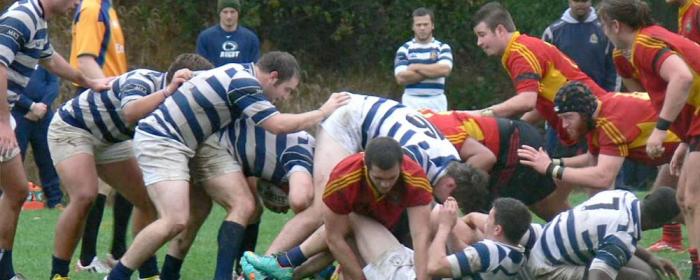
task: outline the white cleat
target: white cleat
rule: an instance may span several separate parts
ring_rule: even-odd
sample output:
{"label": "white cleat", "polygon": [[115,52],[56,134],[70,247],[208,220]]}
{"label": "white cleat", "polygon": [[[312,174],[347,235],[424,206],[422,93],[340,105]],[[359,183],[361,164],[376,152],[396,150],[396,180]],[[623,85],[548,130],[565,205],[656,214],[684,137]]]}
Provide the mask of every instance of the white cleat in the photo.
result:
{"label": "white cleat", "polygon": [[86,266],[83,266],[79,260],[76,264],[76,271],[79,272],[89,272],[93,273],[104,274],[108,273],[112,270],[111,269],[108,265],[101,261],[96,257],[94,257],[90,264]]}

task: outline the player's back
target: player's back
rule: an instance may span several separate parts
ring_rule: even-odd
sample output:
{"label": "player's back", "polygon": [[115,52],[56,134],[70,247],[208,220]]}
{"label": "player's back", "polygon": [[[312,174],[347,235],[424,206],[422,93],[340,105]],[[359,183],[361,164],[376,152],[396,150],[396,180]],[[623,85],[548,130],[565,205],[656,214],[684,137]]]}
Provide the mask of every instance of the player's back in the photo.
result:
{"label": "player's back", "polygon": [[223,131],[221,141],[228,150],[233,153],[243,169],[243,173],[247,176],[253,176],[262,178],[276,184],[288,181],[287,174],[300,168],[312,173],[313,169],[313,153],[315,145],[315,138],[305,131],[286,134],[273,134],[256,125],[250,118],[245,117],[235,121]]}
{"label": "player's back", "polygon": [[584,266],[595,257],[595,253],[601,243],[615,239],[623,244],[632,252],[634,252],[634,245],[640,238],[641,231],[639,201],[631,192],[618,190],[600,192],[583,203],[568,211],[560,214],[547,224],[531,252],[531,258],[543,261],[549,265],[575,265]]}
{"label": "player's back", "polygon": [[121,109],[128,103],[160,90],[165,87],[165,73],[144,69],[137,69],[119,76],[113,81],[110,89],[102,92],[96,92],[92,90],[86,90],[77,96],[69,100],[59,109],[58,113],[62,120],[71,125],[88,131],[97,138],[109,142],[114,143],[132,139],[134,124],[127,124]]}
{"label": "player's back", "polygon": [[422,166],[430,181],[434,184],[442,175],[450,162],[459,160],[459,154],[452,144],[429,122],[418,112],[390,99],[372,96],[353,94],[349,106],[359,106],[358,111],[360,118],[361,145],[364,150],[369,140],[379,137],[391,137],[397,140],[408,155],[420,165]]}
{"label": "player's back", "polygon": [[228,64],[208,71],[203,71],[188,81],[182,84],[176,92],[165,100],[161,106],[146,118],[141,121],[137,129],[148,134],[169,139],[183,144],[193,150],[209,136],[230,124],[232,120],[237,119],[244,115],[250,116],[255,123],[259,124],[271,116],[278,113],[275,107],[267,100],[257,79],[253,76],[251,68],[241,64]]}

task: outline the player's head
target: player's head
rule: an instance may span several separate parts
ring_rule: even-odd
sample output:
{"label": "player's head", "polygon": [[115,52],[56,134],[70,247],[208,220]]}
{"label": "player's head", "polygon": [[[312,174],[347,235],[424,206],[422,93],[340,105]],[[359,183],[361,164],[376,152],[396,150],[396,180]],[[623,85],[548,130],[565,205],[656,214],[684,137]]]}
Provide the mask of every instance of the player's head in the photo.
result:
{"label": "player's head", "polygon": [[585,136],[589,131],[595,127],[594,115],[598,106],[598,100],[592,93],[588,87],[584,84],[579,82],[570,82],[561,87],[557,93],[554,100],[554,110],[562,121],[562,125],[572,139],[579,139]]}
{"label": "player's head", "polygon": [[201,71],[213,69],[215,66],[202,56],[195,53],[185,53],[178,55],[175,59],[170,65],[167,71],[166,78],[166,84],[169,84],[173,77],[176,72],[181,69],[188,69],[192,71]]}
{"label": "player's head", "polygon": [[42,1],[42,3],[45,15],[48,18],[57,15],[63,15],[76,8],[80,4],[81,0],[50,0],[46,1]]}
{"label": "player's head", "polygon": [[218,0],[217,5],[217,10],[219,14],[220,24],[226,29],[234,29],[237,27],[239,19],[241,5],[239,0]]}
{"label": "player's head", "polygon": [[650,193],[644,198],[640,204],[641,214],[641,224],[642,230],[645,230],[657,228],[672,221],[681,212],[676,197],[676,191],[669,187],[660,187]]}
{"label": "player's head", "polygon": [[272,51],[261,56],[255,66],[260,71],[256,71],[256,77],[262,85],[265,95],[273,102],[287,99],[298,86],[301,74],[301,69],[295,57],[288,52],[276,51]]}
{"label": "player's head", "polygon": [[502,5],[497,2],[489,2],[480,8],[473,17],[473,30],[477,37],[477,44],[488,56],[501,55],[505,50],[510,38],[509,34],[516,31],[516,27],[510,14]]}
{"label": "player's head", "polygon": [[488,176],[485,172],[466,163],[454,161],[447,165],[446,174],[439,180],[434,189],[434,195],[437,200],[441,202],[445,200],[448,196],[453,196],[457,201],[463,213],[478,212],[482,212],[488,209],[489,192],[488,189]]}
{"label": "player's head", "polygon": [[434,18],[433,11],[424,7],[421,7],[414,10],[412,14],[413,21],[412,22],[412,29],[414,33],[416,40],[420,42],[426,42],[432,38],[432,34],[434,29]]}
{"label": "player's head", "polygon": [[403,162],[403,151],[399,143],[391,137],[379,137],[369,141],[365,150],[364,160],[368,171],[368,175],[370,180],[380,193],[388,193],[397,182],[401,175],[401,166]]}
{"label": "player's head", "polygon": [[598,6],[597,10],[599,18],[602,24],[604,33],[617,48],[622,49],[626,49],[635,41],[635,34],[637,30],[654,24],[654,20],[651,13],[651,9],[645,1],[641,0],[603,0]]}
{"label": "player's head", "polygon": [[579,21],[583,21],[587,18],[590,13],[592,4],[592,0],[569,0],[568,2],[571,14],[571,15]]}
{"label": "player's head", "polygon": [[487,238],[504,239],[509,243],[514,244],[518,242],[529,228],[531,221],[531,215],[527,206],[520,201],[512,198],[498,198],[493,202],[493,206],[489,212],[485,228]]}

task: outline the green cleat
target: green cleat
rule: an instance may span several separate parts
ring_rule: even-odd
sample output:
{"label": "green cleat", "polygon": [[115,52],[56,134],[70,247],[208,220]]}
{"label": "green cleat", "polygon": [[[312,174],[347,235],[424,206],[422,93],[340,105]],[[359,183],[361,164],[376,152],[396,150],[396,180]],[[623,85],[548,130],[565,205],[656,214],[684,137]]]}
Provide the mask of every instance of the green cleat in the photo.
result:
{"label": "green cleat", "polygon": [[275,256],[259,256],[252,252],[246,251],[244,254],[242,259],[244,259],[251,265],[256,269],[274,279],[281,280],[293,280],[293,268],[289,267],[283,267],[279,265]]}
{"label": "green cleat", "polygon": [[268,276],[263,273],[259,271],[249,263],[248,262],[245,257],[240,259],[240,265],[242,272],[241,271],[242,275],[246,280],[263,280],[270,279]]}

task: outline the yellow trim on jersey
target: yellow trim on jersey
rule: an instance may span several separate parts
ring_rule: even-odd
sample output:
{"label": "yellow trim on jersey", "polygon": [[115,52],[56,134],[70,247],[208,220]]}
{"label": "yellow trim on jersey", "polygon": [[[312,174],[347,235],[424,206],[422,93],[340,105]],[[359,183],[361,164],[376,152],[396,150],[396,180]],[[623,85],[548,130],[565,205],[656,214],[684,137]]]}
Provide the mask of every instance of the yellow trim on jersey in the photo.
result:
{"label": "yellow trim on jersey", "polygon": [[539,63],[537,58],[531,50],[524,45],[516,42],[510,47],[512,47],[512,51],[516,52],[525,58],[525,59],[534,71],[540,74],[542,73],[542,69]]}
{"label": "yellow trim on jersey", "polygon": [[599,128],[603,129],[606,134],[613,142],[613,143],[617,145],[621,155],[625,157],[629,155],[629,149],[626,142],[626,138],[624,136],[611,122],[604,118],[600,118],[596,120],[596,122]]}
{"label": "yellow trim on jersey", "polygon": [[466,131],[468,135],[478,141],[482,141],[485,137],[483,133],[483,131],[475,119],[471,119],[467,120],[462,123],[462,128]]}
{"label": "yellow trim on jersey", "polygon": [[[641,147],[646,146],[647,141],[652,132],[655,127],[656,123],[654,122],[644,122],[636,125],[640,129],[640,133],[628,146],[632,149]],[[682,141],[676,134],[669,130],[666,137],[662,143],[676,143]]]}
{"label": "yellow trim on jersey", "polygon": [[544,77],[543,75],[540,85],[540,90],[539,95],[549,101],[553,103],[556,94],[562,86],[566,84],[568,80],[560,70],[553,65],[553,62],[548,62],[548,71]]}
{"label": "yellow trim on jersey", "polygon": [[414,176],[404,171],[402,171],[403,178],[405,183],[418,188],[423,189],[427,191],[432,193],[432,188],[430,184],[427,179],[427,178],[419,176]]}
{"label": "yellow trim on jersey", "polygon": [[650,48],[667,48],[668,46],[662,41],[648,36],[643,34],[639,34],[635,40],[637,43]]}
{"label": "yellow trim on jersey", "polygon": [[511,74],[509,69],[507,66],[507,62],[511,54],[511,49],[514,42],[521,34],[517,31],[512,34],[510,39],[507,45],[504,53],[501,59],[502,65],[510,77]]}
{"label": "yellow trim on jersey", "polygon": [[352,184],[353,183],[357,182],[360,177],[364,174],[364,168],[358,169],[354,171],[340,177],[327,184],[323,194],[324,198],[331,194]]}

